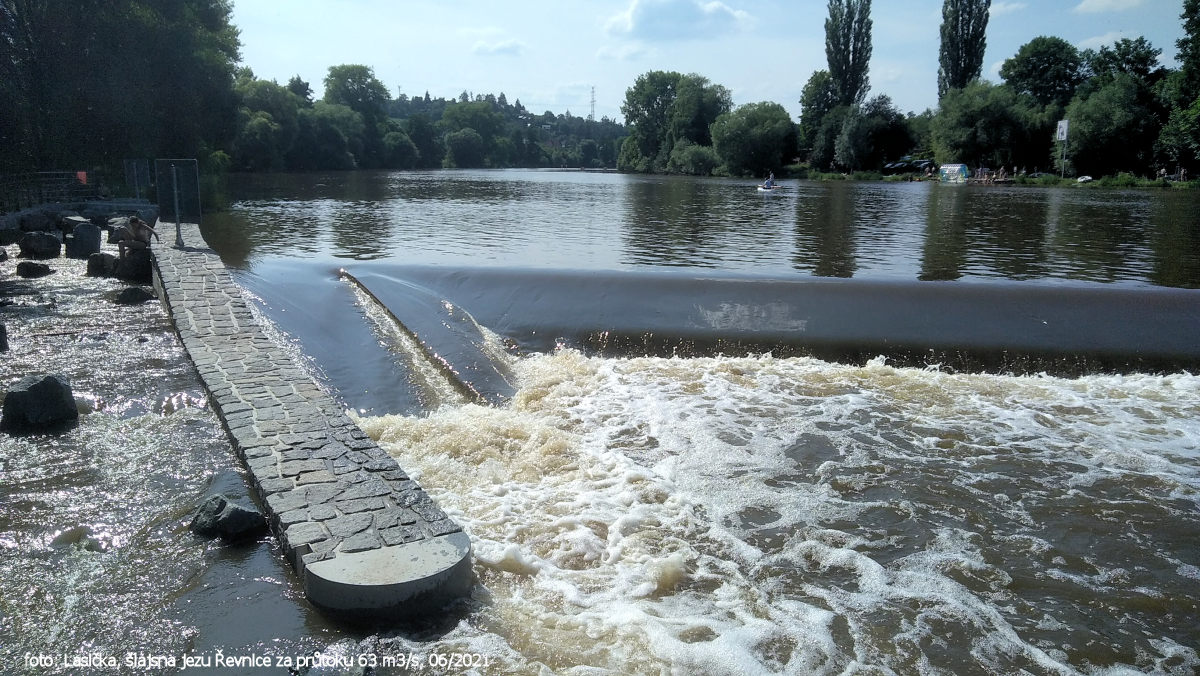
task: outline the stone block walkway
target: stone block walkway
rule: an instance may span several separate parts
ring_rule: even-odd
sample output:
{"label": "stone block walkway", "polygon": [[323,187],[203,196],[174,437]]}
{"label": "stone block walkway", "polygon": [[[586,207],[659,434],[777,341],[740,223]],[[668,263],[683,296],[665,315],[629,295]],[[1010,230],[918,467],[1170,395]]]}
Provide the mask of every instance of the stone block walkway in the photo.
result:
{"label": "stone block walkway", "polygon": [[264,333],[238,287],[215,252],[208,248],[196,224],[182,224],[183,247],[169,245],[175,224],[159,222],[163,243],[155,245],[156,287],[228,433],[233,446],[246,465],[254,487],[286,555],[302,580],[310,601],[326,610],[355,617],[406,616],[427,612],[470,589],[472,575],[469,538],[396,463],[365,434],[293,359]]}

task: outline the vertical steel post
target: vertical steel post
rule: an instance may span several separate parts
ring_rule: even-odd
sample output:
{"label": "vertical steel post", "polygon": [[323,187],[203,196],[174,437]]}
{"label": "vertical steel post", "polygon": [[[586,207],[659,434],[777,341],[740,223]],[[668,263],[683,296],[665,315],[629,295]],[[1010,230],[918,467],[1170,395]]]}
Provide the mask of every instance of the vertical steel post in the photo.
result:
{"label": "vertical steel post", "polygon": [[180,218],[179,195],[176,164],[172,163],[171,166],[174,201],[174,213],[176,229],[176,239],[175,246],[181,249],[184,245],[182,238]]}

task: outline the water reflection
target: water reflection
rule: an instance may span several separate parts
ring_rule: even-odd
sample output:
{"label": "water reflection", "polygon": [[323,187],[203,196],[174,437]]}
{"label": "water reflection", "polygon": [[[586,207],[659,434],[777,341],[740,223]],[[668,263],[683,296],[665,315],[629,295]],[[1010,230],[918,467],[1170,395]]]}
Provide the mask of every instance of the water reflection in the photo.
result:
{"label": "water reflection", "polygon": [[401,263],[610,270],[655,267],[716,269],[770,275],[905,280],[1065,280],[1200,287],[1198,191],[1117,191],[1075,188],[948,186],[924,183],[785,182],[785,191],[763,195],[746,180],[557,172],[466,171],[376,172],[237,176],[233,188],[237,202],[229,212],[206,216],[205,236],[233,267],[253,266],[257,257],[383,259]]}
{"label": "water reflection", "polygon": [[1196,288],[1200,279],[1200,219],[1196,202],[1185,193],[1174,193],[1152,202],[1151,215],[1152,230],[1149,245],[1156,254],[1149,277],[1154,284],[1164,286]]}
{"label": "water reflection", "polygon": [[720,259],[718,241],[729,224],[729,214],[721,214],[725,196],[711,183],[671,177],[657,180],[643,180],[630,182],[624,207],[623,259],[627,264],[704,267],[717,267]]}
{"label": "water reflection", "polygon": [[823,277],[852,277],[856,269],[855,250],[856,219],[853,186],[842,182],[832,182],[819,185],[797,202],[795,226],[795,249],[792,260],[795,269]]}
{"label": "water reflection", "polygon": [[939,186],[932,191],[927,202],[925,233],[922,250],[919,279],[925,281],[941,281],[960,279],[966,266],[967,238],[963,215],[966,208],[966,191],[952,186],[945,190]]}

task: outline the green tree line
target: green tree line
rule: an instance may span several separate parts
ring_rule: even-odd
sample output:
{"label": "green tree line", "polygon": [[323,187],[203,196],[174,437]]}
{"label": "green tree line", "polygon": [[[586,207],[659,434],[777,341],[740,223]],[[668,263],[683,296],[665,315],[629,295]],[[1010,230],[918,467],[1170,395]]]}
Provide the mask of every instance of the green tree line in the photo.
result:
{"label": "green tree line", "polygon": [[547,111],[539,115],[529,112],[518,100],[510,105],[504,93],[473,96],[464,91],[457,99],[397,96],[394,100],[370,67],[358,64],[331,66],[324,80],[324,98],[314,101],[311,85],[295,76],[285,85],[255,77],[249,69],[238,70],[235,87],[239,102],[238,131],[231,147],[231,167],[236,170],[383,169],[507,167],[615,167],[618,144],[625,134],[624,126],[604,117],[598,121]]}
{"label": "green tree line", "polygon": [[[885,94],[868,97],[872,23],[870,0],[828,0],[825,50],[829,68],[814,72],[802,88],[800,120],[794,122],[779,103],[760,102],[734,107],[730,90],[696,73],[644,72],[628,89],[621,109],[626,124],[530,110],[503,95],[463,93],[451,99],[392,94],[365,64],[330,66],[320,99],[299,76],[282,85],[238,67],[240,43],[227,0],[0,0],[0,171],[116,166],[125,158],[195,156],[207,169],[266,170],[462,167],[611,167],[640,172],[763,174],[799,161],[821,171],[878,170],[906,154],[978,166],[1008,166],[1102,175],[1123,172],[1148,175],[1159,169],[1200,168],[1200,0],[1183,0],[1177,70],[1160,64],[1161,50],[1143,38],[1119,40],[1096,50],[1079,50],[1056,36],[1035,36],[1002,65],[999,84],[979,79],[991,0],[944,0],[937,76],[939,99],[936,109],[902,114]],[[1058,119],[1070,119],[1070,135],[1064,143],[1053,137]]]}
{"label": "green tree line", "polygon": [[[622,111],[630,130],[617,163],[622,170],[691,173],[764,174],[798,161],[817,171],[880,171],[907,155],[987,167],[1108,175],[1124,172],[1142,176],[1198,168],[1200,151],[1200,0],[1184,0],[1181,15],[1185,36],[1178,41],[1180,69],[1168,69],[1158,62],[1162,52],[1144,38],[1122,39],[1095,50],[1079,50],[1061,38],[1038,35],[1002,64],[999,84],[980,79],[991,0],[944,0],[940,33],[937,108],[918,113],[901,113],[886,94],[868,98],[871,45],[871,0],[828,0],[825,45],[828,67],[813,73],[802,89],[800,120],[794,124],[778,103],[753,103],[733,109],[731,92],[699,75],[654,71],[642,75],[627,92]],[[1070,119],[1067,141],[1056,140],[1057,122]]]}
{"label": "green tree line", "polygon": [[296,77],[284,84],[258,78],[247,68],[239,68],[240,43],[230,0],[0,0],[0,155],[0,172],[104,167],[115,173],[124,158],[199,157],[205,171],[460,167],[614,167],[626,127],[608,118],[595,120],[547,111],[537,115],[517,102],[510,105],[503,93],[445,99],[393,97],[368,65],[346,64],[329,67],[319,99],[310,84]]}

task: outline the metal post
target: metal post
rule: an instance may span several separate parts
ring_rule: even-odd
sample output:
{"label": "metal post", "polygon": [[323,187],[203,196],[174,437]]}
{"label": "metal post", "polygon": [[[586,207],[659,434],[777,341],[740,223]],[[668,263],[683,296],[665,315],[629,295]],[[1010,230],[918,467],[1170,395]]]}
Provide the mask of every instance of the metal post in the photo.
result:
{"label": "metal post", "polygon": [[174,211],[176,230],[176,239],[175,246],[181,249],[184,245],[181,232],[179,198],[179,193],[177,177],[177,170],[176,166],[173,162],[171,166],[174,201]]}

